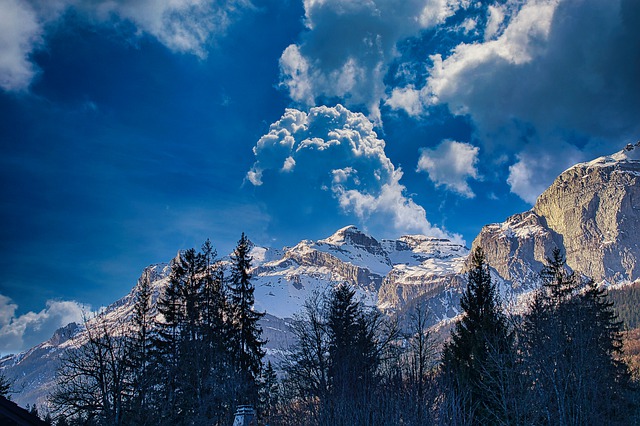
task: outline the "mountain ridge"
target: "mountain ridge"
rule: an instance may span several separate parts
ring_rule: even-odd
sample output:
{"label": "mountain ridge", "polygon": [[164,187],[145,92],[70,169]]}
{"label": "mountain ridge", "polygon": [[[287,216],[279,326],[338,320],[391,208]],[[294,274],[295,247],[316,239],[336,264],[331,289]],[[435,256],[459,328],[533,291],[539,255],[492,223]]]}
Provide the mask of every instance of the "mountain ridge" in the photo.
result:
{"label": "mountain ridge", "polygon": [[[539,272],[555,247],[566,251],[568,266],[575,271],[592,276],[598,281],[609,285],[631,282],[640,278],[640,224],[640,141],[616,153],[572,166],[559,175],[549,188],[543,192],[530,210],[509,216],[505,221],[484,226],[472,244],[472,250],[479,246],[484,250],[493,278],[504,301],[522,306],[527,297],[539,284]],[[466,284],[464,273],[468,265],[468,248],[445,239],[418,235],[407,235],[394,239],[377,239],[349,224],[324,239],[299,241],[295,246],[276,249],[256,246],[252,248],[256,310],[269,313],[261,322],[268,340],[268,356],[275,356],[287,347],[290,340],[288,329],[291,319],[309,296],[341,283],[348,283],[354,287],[360,300],[391,314],[409,309],[417,303],[426,303],[431,314],[431,325],[438,326],[450,322],[459,312],[459,300]],[[43,393],[52,386],[52,371],[58,355],[82,334],[82,326],[57,331],[51,339],[25,352],[0,360],[0,367],[13,377],[21,377],[26,389],[14,399],[23,405],[42,402]],[[146,267],[144,273],[150,275],[156,298],[166,285],[170,268],[166,262]],[[132,292],[110,305],[104,312],[115,320],[130,315],[135,285]]]}

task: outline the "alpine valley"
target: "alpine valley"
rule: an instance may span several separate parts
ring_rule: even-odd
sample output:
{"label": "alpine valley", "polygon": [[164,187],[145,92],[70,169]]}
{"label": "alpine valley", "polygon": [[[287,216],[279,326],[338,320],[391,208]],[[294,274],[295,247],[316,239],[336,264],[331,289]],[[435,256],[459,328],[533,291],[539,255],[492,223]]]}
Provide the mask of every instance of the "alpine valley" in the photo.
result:
{"label": "alpine valley", "polygon": [[[482,247],[507,309],[519,310],[525,308],[527,297],[539,284],[538,275],[554,248],[560,248],[566,255],[567,265],[575,271],[613,288],[629,286],[640,279],[640,142],[612,155],[576,165],[563,172],[539,198],[531,210],[508,217],[504,222],[484,226],[470,248]],[[406,235],[394,240],[379,240],[352,226],[346,226],[324,240],[305,240],[292,247],[280,249],[254,247],[252,251],[256,310],[268,313],[261,321],[269,357],[276,358],[292,342],[288,324],[309,296],[340,283],[349,283],[365,304],[374,305],[390,315],[403,314],[418,303],[424,303],[429,309],[431,326],[444,327],[459,313],[459,300],[466,284],[465,269],[470,249],[448,240],[418,235]],[[0,367],[20,391],[12,397],[19,405],[44,404],[54,384],[55,371],[62,351],[83,343],[84,327],[73,323],[60,329],[48,340],[26,351],[0,359]],[[113,323],[132,315],[135,286],[131,293],[106,308],[104,315]],[[148,266],[145,271],[151,276],[155,299],[167,285],[170,269],[167,263]]]}

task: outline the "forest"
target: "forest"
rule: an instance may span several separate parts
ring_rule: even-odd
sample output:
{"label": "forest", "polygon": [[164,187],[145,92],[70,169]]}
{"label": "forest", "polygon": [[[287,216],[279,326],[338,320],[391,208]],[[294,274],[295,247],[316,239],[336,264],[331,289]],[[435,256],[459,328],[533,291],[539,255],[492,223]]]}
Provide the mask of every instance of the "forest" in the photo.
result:
{"label": "forest", "polygon": [[[68,350],[61,362],[46,421],[55,425],[220,425],[231,426],[238,405],[254,406],[258,424],[287,426],[376,425],[624,425],[640,423],[636,376],[631,371],[623,350],[624,325],[615,310],[613,298],[594,282],[569,271],[561,251],[555,250],[540,275],[541,283],[523,313],[505,313],[481,248],[472,253],[458,318],[451,324],[450,337],[442,344],[429,326],[429,311],[419,304],[404,315],[388,315],[357,300],[355,290],[345,283],[307,299],[291,325],[296,342],[274,363],[267,361],[259,320],[264,314],[255,311],[251,274],[251,243],[243,233],[225,269],[208,239],[199,250],[185,250],[172,262],[169,284],[155,301],[151,277],[144,274],[138,282],[131,316],[114,324],[98,314],[87,328],[86,341],[78,348]],[[637,286],[629,289],[637,296]]]}

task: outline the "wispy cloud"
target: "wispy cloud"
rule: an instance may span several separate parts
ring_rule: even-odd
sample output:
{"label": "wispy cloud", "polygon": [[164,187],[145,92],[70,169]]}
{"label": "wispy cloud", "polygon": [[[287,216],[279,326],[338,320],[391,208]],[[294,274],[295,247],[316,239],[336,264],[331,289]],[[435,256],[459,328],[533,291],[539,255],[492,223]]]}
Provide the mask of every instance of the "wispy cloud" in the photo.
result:
{"label": "wispy cloud", "polygon": [[55,330],[72,322],[82,323],[84,313],[88,312],[91,308],[73,301],[47,301],[46,308],[38,312],[28,312],[18,316],[14,315],[19,307],[9,298],[0,294],[0,353],[4,354],[21,352],[46,340],[52,336]]}
{"label": "wispy cloud", "polygon": [[111,25],[121,21],[131,22],[141,34],[149,34],[173,51],[181,53],[193,54],[205,59],[210,44],[217,37],[225,34],[228,28],[243,11],[254,8],[249,0],[228,0],[217,2],[206,0],[139,0],[135,1],[123,0],[60,0],[48,1],[26,0],[5,0],[2,5],[2,14],[0,14],[0,87],[7,91],[22,91],[27,89],[38,71],[29,56],[37,49],[46,44],[46,26],[61,18],[67,10],[72,9],[102,25]]}

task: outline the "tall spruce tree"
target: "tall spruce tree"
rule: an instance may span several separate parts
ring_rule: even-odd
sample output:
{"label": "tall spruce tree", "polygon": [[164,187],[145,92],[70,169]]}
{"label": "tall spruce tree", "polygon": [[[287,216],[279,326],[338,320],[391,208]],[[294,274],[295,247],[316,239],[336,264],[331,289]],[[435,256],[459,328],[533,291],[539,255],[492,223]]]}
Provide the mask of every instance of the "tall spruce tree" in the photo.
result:
{"label": "tall spruce tree", "polygon": [[334,288],[329,297],[326,315],[326,323],[328,338],[328,377],[329,392],[324,408],[324,424],[344,425],[349,424],[365,424],[380,416],[378,401],[374,400],[379,385],[379,369],[382,351],[386,348],[388,341],[397,337],[394,332],[381,341],[378,336],[384,329],[381,313],[375,309],[368,310],[355,299],[355,290],[345,283]]}
{"label": "tall spruce tree", "polygon": [[258,404],[258,387],[257,380],[261,372],[262,360],[265,354],[264,345],[265,341],[261,340],[262,329],[258,322],[265,314],[254,311],[254,287],[252,283],[250,274],[252,258],[250,254],[252,244],[243,232],[231,257],[230,298],[230,309],[233,320],[233,328],[231,334],[234,364],[239,377],[239,402],[243,403]]}
{"label": "tall spruce tree", "polygon": [[154,411],[151,406],[150,395],[153,382],[152,362],[151,357],[154,320],[154,310],[152,304],[151,274],[150,270],[146,270],[138,281],[135,291],[135,300],[131,322],[132,334],[127,340],[126,361],[129,365],[131,378],[131,394],[129,405],[131,423],[141,425],[154,424],[153,415]]}
{"label": "tall spruce tree", "polygon": [[442,368],[446,382],[452,391],[450,395],[457,400],[454,405],[463,412],[458,414],[475,424],[488,424],[499,423],[509,416],[501,402],[506,396],[501,378],[505,370],[510,368],[509,361],[513,352],[513,335],[509,329],[506,316],[502,312],[499,299],[481,248],[476,248],[472,253],[470,269],[467,274],[467,286],[460,303],[463,313],[461,318],[456,324],[450,340],[444,347]]}
{"label": "tall spruce tree", "polygon": [[0,396],[7,397],[11,391],[12,383],[6,376],[4,372],[0,371]]}
{"label": "tall spruce tree", "polygon": [[161,316],[156,325],[156,331],[153,342],[153,362],[156,369],[155,396],[155,405],[158,409],[158,415],[163,420],[162,424],[171,424],[179,415],[179,400],[182,390],[180,384],[182,353],[181,349],[182,329],[185,319],[182,295],[182,278],[180,263],[182,254],[178,253],[177,257],[171,261],[171,272],[168,284],[158,301],[157,308]]}

